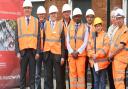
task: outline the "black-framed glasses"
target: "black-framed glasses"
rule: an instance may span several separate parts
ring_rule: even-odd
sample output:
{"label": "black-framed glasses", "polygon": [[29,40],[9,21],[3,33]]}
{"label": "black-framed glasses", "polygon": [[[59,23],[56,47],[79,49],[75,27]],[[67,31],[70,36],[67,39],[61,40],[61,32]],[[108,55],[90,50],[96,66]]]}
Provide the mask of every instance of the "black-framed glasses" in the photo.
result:
{"label": "black-framed glasses", "polygon": [[24,9],[31,9],[31,7],[24,7]]}

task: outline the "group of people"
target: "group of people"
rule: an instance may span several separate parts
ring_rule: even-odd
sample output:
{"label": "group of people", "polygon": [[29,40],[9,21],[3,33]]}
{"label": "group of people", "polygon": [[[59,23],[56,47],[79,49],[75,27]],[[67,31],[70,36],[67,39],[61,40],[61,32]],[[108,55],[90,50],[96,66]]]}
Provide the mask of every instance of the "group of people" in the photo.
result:
{"label": "group of people", "polygon": [[[103,20],[99,17],[95,17],[95,12],[91,9],[87,9],[85,16],[87,23],[83,23],[81,19],[83,14],[79,7],[73,10],[72,19],[70,18],[71,14],[71,8],[69,4],[64,4],[62,8],[62,19],[58,21],[57,18],[58,12],[58,8],[54,5],[49,6],[49,18],[46,18],[46,9],[42,6],[37,7],[37,15],[38,19],[31,15],[32,9],[32,3],[28,0],[23,1],[24,16],[18,18],[17,20],[16,41],[15,41],[17,57],[20,59],[20,70],[21,68],[20,77],[20,89],[26,89],[26,79],[27,67],[29,64],[29,83],[30,89],[41,89],[41,75],[42,61],[44,68],[44,89],[53,89],[53,68],[55,71],[56,85],[56,89],[66,89],[65,76],[65,65],[68,64],[69,68],[69,73],[70,89],[87,89],[87,73],[88,65],[90,65],[91,72],[93,81],[92,85],[92,89],[106,89],[106,83],[107,73],[109,71],[108,76],[110,80],[110,89],[125,89],[125,73],[128,62],[128,27],[124,24],[124,20],[125,16],[123,10],[119,8],[114,8],[111,12],[111,21],[112,25],[109,27],[108,32],[105,32],[103,25]],[[108,67],[111,69],[108,71]],[[111,79],[113,76],[113,82]]]}

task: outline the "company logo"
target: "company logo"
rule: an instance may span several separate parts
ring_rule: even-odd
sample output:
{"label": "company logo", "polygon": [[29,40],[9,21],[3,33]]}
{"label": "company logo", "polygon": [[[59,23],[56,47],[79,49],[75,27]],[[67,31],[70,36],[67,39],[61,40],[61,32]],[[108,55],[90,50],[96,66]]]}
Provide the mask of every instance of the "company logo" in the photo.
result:
{"label": "company logo", "polygon": [[0,80],[11,80],[20,79],[20,75],[12,75],[8,76],[0,76]]}

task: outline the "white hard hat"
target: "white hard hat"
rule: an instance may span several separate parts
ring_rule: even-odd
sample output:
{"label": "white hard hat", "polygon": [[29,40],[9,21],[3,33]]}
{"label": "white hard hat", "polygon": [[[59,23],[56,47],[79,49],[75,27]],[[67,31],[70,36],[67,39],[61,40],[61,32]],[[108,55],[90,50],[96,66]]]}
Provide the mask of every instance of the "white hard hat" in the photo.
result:
{"label": "white hard hat", "polygon": [[32,4],[30,0],[25,0],[23,3],[23,7],[32,7]]}
{"label": "white hard hat", "polygon": [[91,15],[95,15],[94,11],[92,9],[88,9],[86,12],[86,16]]}
{"label": "white hard hat", "polygon": [[71,11],[71,6],[70,8],[69,4],[64,4],[62,8],[62,12],[67,11]]}
{"label": "white hard hat", "polygon": [[55,5],[51,5],[49,9],[49,14],[53,13],[54,12],[58,12],[58,10],[56,6]]}
{"label": "white hard hat", "polygon": [[115,17],[116,10],[112,10],[110,15],[112,16],[110,17]]}
{"label": "white hard hat", "polygon": [[116,10],[115,15],[117,17],[125,17],[124,11],[123,10],[119,8],[119,9]]}
{"label": "white hard hat", "polygon": [[75,8],[73,11],[73,16],[78,15],[82,15],[82,12],[79,8]]}
{"label": "white hard hat", "polygon": [[37,14],[47,13],[46,12],[46,11],[44,7],[43,6],[39,6],[37,10]]}

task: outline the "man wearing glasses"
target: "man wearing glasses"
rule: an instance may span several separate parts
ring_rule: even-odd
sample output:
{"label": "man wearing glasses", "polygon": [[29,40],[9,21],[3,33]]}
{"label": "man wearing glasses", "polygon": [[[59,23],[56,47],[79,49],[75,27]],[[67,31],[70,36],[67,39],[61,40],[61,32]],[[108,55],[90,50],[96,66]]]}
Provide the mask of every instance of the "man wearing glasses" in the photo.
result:
{"label": "man wearing glasses", "polygon": [[[93,23],[95,16],[95,14],[93,10],[91,9],[89,9],[86,11],[85,18],[87,22],[86,24],[85,24],[88,29],[89,34],[90,36],[93,30],[94,30]],[[89,60],[88,62],[89,58],[87,55],[87,57],[85,69],[86,70],[85,77],[86,75],[87,76],[87,72],[88,68]],[[90,89],[93,89],[93,86],[94,82],[93,81],[92,68],[90,66],[91,74],[92,84],[92,88]],[[85,79],[85,80],[87,84],[87,77]]]}

